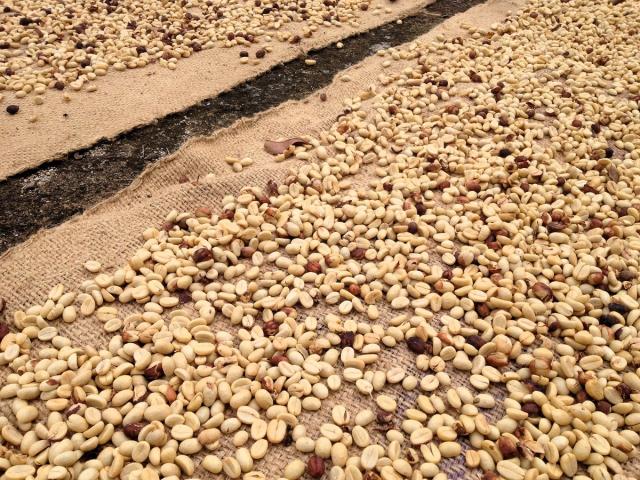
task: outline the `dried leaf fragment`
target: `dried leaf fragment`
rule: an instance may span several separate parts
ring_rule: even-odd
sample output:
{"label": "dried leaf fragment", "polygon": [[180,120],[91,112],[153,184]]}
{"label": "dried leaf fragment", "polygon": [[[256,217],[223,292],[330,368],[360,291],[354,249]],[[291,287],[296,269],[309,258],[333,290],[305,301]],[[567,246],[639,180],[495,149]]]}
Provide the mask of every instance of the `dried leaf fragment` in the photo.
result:
{"label": "dried leaf fragment", "polygon": [[276,155],[283,154],[293,146],[297,146],[304,145],[308,144],[307,140],[297,137],[292,138],[280,141],[274,141],[268,140],[264,142],[264,147],[267,152],[272,155]]}

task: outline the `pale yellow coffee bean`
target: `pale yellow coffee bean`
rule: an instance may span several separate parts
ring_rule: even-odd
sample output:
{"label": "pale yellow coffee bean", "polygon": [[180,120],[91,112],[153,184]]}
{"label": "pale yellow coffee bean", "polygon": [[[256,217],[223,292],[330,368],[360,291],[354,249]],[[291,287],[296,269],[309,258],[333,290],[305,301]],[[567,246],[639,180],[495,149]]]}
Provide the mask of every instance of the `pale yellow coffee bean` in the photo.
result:
{"label": "pale yellow coffee bean", "polygon": [[284,477],[288,480],[296,480],[304,474],[305,470],[305,463],[299,459],[295,459],[287,464],[284,471]]}
{"label": "pale yellow coffee bean", "polygon": [[385,395],[380,395],[376,397],[376,403],[378,407],[387,412],[393,412],[397,409],[397,404],[395,400],[389,396]]}
{"label": "pale yellow coffee bean", "polygon": [[217,474],[221,472],[223,467],[222,462],[216,455],[206,455],[202,462],[202,467],[210,473]]}

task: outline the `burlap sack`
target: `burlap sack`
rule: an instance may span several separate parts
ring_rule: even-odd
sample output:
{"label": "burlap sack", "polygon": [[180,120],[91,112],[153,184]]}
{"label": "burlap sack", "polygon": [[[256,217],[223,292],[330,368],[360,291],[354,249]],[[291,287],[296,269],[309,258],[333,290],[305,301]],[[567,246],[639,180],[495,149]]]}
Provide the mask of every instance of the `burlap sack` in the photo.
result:
{"label": "burlap sack", "polygon": [[[178,151],[148,170],[130,187],[84,214],[56,228],[42,232],[0,257],[0,295],[7,300],[9,311],[44,301],[49,288],[59,282],[72,289],[89,276],[81,266],[88,259],[100,260],[109,271],[122,264],[141,244],[141,232],[148,226],[160,226],[166,213],[175,208],[182,211],[204,206],[219,209],[221,200],[226,194],[236,194],[245,186],[264,186],[270,178],[281,182],[289,169],[299,165],[296,161],[277,162],[262,149],[265,140],[317,133],[328,127],[344,107],[341,99],[354,95],[376,81],[383,59],[375,56],[344,72],[352,78],[351,82],[336,81],[326,89],[328,100],[322,104],[316,94],[302,101],[284,104],[254,118],[240,121],[210,137],[191,141]],[[418,40],[429,41],[438,34],[459,35],[464,32],[458,26],[463,22],[485,27],[503,18],[508,10],[516,11],[524,0],[491,0],[443,23]],[[375,408],[374,398],[360,395],[348,384],[340,391],[324,401],[322,410],[313,414],[305,413],[300,418],[312,438],[317,438],[318,427],[330,418],[331,406],[344,404],[353,415],[362,408]],[[62,325],[60,330],[79,344],[102,345],[107,338],[97,321],[81,320],[69,325]],[[272,448],[264,460],[256,463],[256,468],[271,478],[281,477],[285,464],[293,458],[306,458],[291,446],[285,447]],[[419,378],[425,374],[415,369],[415,355],[403,347],[385,351],[375,368],[384,370],[392,366],[401,366]],[[465,469],[463,456],[441,462],[441,467],[451,479],[476,479],[479,474]],[[408,393],[397,387],[385,388],[385,393],[397,396],[400,413],[392,425],[399,428],[404,410],[413,406],[418,391]],[[234,173],[223,160],[225,156],[252,157],[256,163],[240,173]],[[328,312],[335,312],[335,308],[322,305],[306,313],[322,318]],[[455,373],[449,368],[454,385],[467,385],[467,376]],[[234,450],[227,439],[217,455],[224,456]],[[486,414],[493,420],[500,418],[504,411],[497,409]],[[504,398],[504,391],[493,387],[491,391],[498,399]],[[397,314],[383,309],[382,322]],[[409,63],[400,61],[389,68],[401,69]],[[376,432],[376,440],[386,444],[383,440],[384,431]],[[198,469],[196,474],[203,478],[213,477]],[[219,322],[220,328],[229,329],[227,323]],[[190,180],[186,183],[179,183],[184,175]],[[7,405],[3,405],[3,412],[8,413]],[[638,472],[636,465],[633,474]]]}
{"label": "burlap sack", "polygon": [[[435,0],[404,0],[391,3],[387,0],[374,0],[367,12],[359,12],[360,20],[358,27],[347,26],[320,29],[312,38],[304,38],[296,45],[273,42],[273,51],[260,61],[253,60],[245,65],[239,63],[238,49],[216,48],[200,52],[180,61],[177,69],[173,71],[155,64],[143,68],[121,72],[112,72],[94,82],[98,89],[95,93],[72,93],[72,102],[63,102],[63,93],[52,89],[46,93],[44,106],[34,105],[32,97],[14,101],[11,92],[4,92],[3,108],[13,102],[20,105],[20,114],[10,117],[3,112],[0,124],[0,149],[2,156],[0,163],[0,180],[78,149],[87,147],[102,139],[108,139],[171,113],[183,110],[207,98],[211,98],[282,63],[289,61],[311,50],[320,48],[342,39],[414,13]],[[301,24],[286,27],[293,33],[301,33]],[[29,121],[34,115],[39,118],[34,124]]]}

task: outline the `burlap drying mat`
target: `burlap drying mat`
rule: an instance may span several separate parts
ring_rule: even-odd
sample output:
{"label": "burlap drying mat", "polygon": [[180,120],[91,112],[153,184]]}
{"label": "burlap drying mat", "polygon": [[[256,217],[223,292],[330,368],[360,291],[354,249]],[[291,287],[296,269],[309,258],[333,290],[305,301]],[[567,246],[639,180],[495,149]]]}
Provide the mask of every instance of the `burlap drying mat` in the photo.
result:
{"label": "burlap drying mat", "polygon": [[[289,61],[308,51],[326,46],[352,35],[366,31],[416,12],[436,0],[401,0],[392,3],[387,0],[373,0],[370,10],[359,12],[359,27],[349,26],[322,28],[310,38],[304,38],[296,45],[273,42],[273,51],[260,61],[243,65],[239,61],[238,48],[216,48],[199,52],[179,61],[177,69],[173,71],[155,64],[143,68],[119,72],[113,71],[93,82],[99,89],[95,92],[71,92],[72,102],[63,102],[63,92],[52,90],[46,91],[44,105],[34,105],[31,97],[16,101],[20,106],[20,114],[9,117],[4,111],[0,117],[0,180],[58,157],[68,152],[87,147],[102,139],[108,139],[171,113],[183,110],[207,98],[211,98],[282,63]],[[6,95],[2,105],[2,111],[12,100],[10,92],[2,92]],[[287,29],[293,33],[300,33],[302,25],[296,24]],[[29,118],[38,115],[36,123],[30,123]],[[375,14],[376,7],[380,7],[379,11],[384,13]]]}
{"label": "burlap drying mat", "polygon": [[[56,228],[43,231],[0,257],[0,296],[6,300],[8,312],[44,301],[49,288],[60,282],[73,290],[90,275],[81,266],[88,259],[100,260],[109,272],[124,263],[142,243],[141,232],[149,226],[160,226],[166,213],[174,209],[184,211],[207,205],[218,210],[224,195],[238,193],[242,188],[251,185],[264,186],[270,178],[281,182],[289,169],[298,165],[296,161],[278,163],[263,150],[263,140],[307,134],[317,134],[329,126],[344,107],[342,99],[353,96],[375,81],[382,69],[383,58],[374,56],[345,72],[352,78],[351,82],[336,81],[325,90],[329,100],[320,104],[317,93],[304,101],[289,102],[251,119],[240,121],[210,137],[192,140],[177,152],[146,171],[132,186],[81,215]],[[464,21],[483,28],[502,19],[509,10],[517,10],[525,0],[490,0],[450,19],[419,39],[423,41],[434,39],[437,34],[461,35],[460,23]],[[347,385],[324,401],[321,412],[303,414],[299,420],[307,426],[311,438],[317,438],[319,425],[328,420],[332,405],[343,404],[353,413],[360,409],[373,406],[373,399],[357,394]],[[97,320],[80,320],[68,325],[58,322],[62,333],[81,345],[102,346],[107,338]],[[265,460],[256,463],[256,468],[265,473],[269,479],[280,477],[285,464],[292,459],[305,457],[290,447],[271,448]],[[399,347],[385,352],[375,369],[385,369],[392,365],[405,367],[409,373],[420,375],[415,369],[415,355]],[[462,458],[444,460],[441,466],[451,480],[476,478],[463,464]],[[239,173],[233,173],[223,159],[227,156],[250,156],[256,163]],[[400,412],[412,406],[417,392],[408,393],[399,388],[385,388],[385,393],[397,395]],[[468,385],[467,376],[453,372],[452,379],[454,385]],[[329,310],[324,305],[304,313],[321,317]],[[234,450],[227,442],[216,452],[221,458]],[[503,412],[496,409],[486,415],[493,420],[500,418]],[[381,321],[386,322],[393,314],[389,311],[382,311]],[[390,68],[401,69],[409,62],[394,62]],[[213,477],[199,469],[195,476],[208,479]],[[504,397],[504,391],[495,388],[491,391],[498,398]],[[0,412],[11,415],[4,401],[0,406]],[[0,369],[0,384],[6,375],[6,369]],[[637,471],[636,461],[630,470]],[[230,328],[225,324],[216,324],[223,328]]]}

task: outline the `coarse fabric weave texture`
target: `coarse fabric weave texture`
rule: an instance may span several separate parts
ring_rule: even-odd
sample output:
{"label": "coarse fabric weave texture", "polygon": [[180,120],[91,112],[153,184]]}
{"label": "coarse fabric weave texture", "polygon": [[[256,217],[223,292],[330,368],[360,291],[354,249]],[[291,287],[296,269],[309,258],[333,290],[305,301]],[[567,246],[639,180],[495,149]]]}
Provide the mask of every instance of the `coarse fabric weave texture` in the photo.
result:
{"label": "coarse fabric weave texture", "polygon": [[[3,119],[0,123],[0,146],[3,156],[0,166],[0,180],[56,158],[71,151],[90,146],[103,139],[108,139],[171,113],[183,110],[207,98],[211,98],[280,64],[291,60],[311,50],[321,48],[346,37],[369,30],[389,22],[412,14],[435,0],[407,0],[390,3],[386,0],[375,0],[368,11],[360,12],[359,26],[330,27],[321,29],[309,38],[303,38],[297,45],[274,42],[272,52],[256,63],[240,64],[238,53],[240,48],[215,48],[199,52],[179,61],[177,69],[173,71],[155,64],[123,72],[111,72],[94,82],[98,89],[92,93],[85,92],[71,93],[72,102],[63,101],[63,92],[52,90],[46,91],[44,105],[34,105],[31,97],[19,101],[20,113],[10,117],[3,112]],[[6,91],[2,109],[12,102],[12,95]],[[295,35],[302,26],[286,27]],[[35,115],[39,118],[34,124],[28,120]],[[375,14],[376,8],[383,13]]]}
{"label": "coarse fabric weave texture", "polygon": [[[131,187],[80,216],[56,228],[44,231],[0,257],[0,296],[6,300],[8,312],[44,301],[48,289],[59,282],[74,290],[89,275],[82,267],[84,262],[91,259],[100,261],[107,271],[112,271],[126,261],[142,243],[141,232],[149,226],[161,226],[165,214],[171,210],[189,211],[205,205],[219,211],[223,196],[237,193],[246,186],[265,186],[269,180],[282,181],[288,170],[301,164],[293,160],[278,163],[263,150],[264,140],[317,134],[331,125],[344,107],[342,99],[353,96],[375,82],[385,58],[374,56],[345,72],[353,80],[348,82],[338,80],[326,89],[327,101],[321,102],[317,93],[303,101],[286,103],[254,118],[240,121],[208,138],[195,139],[144,173]],[[487,27],[523,5],[523,0],[492,0],[451,18],[418,40],[423,41],[433,40],[438,34],[463,35],[460,23],[467,22],[479,27]],[[374,398],[362,396],[348,384],[324,401],[321,412],[303,413],[299,420],[308,427],[309,436],[316,439],[319,426],[330,418],[331,407],[336,404],[344,404],[352,415],[361,409],[374,407]],[[80,345],[104,346],[108,337],[97,320],[79,320],[69,326],[59,322],[61,332]],[[264,460],[255,465],[271,479],[281,476],[286,463],[294,458],[304,458],[293,446],[271,448]],[[391,366],[401,366],[416,376],[415,355],[403,346],[385,351],[375,369],[387,369]],[[463,456],[442,462],[442,470],[448,473],[450,479],[467,479],[476,478],[464,465]],[[397,397],[400,413],[412,406],[417,392],[408,393],[400,388],[386,386],[385,393]],[[254,158],[255,164],[236,174],[224,160],[226,156]],[[468,385],[466,375],[454,372],[452,379],[455,385]],[[321,317],[332,309],[321,306],[304,313]],[[233,449],[228,438],[217,453],[221,458]],[[384,323],[398,313],[382,309],[381,318]],[[486,413],[491,420],[500,419],[504,412],[497,410]],[[389,68],[400,70],[412,61],[398,61]],[[199,468],[194,476],[207,479],[213,477]],[[504,391],[494,388],[491,392],[499,399],[504,398]],[[633,475],[640,473],[635,461],[628,472]],[[2,414],[11,415],[8,406],[2,405]],[[6,369],[0,369],[0,382],[6,377]],[[220,323],[222,329],[231,329],[227,323]],[[398,428],[402,414],[393,424]],[[385,432],[377,432],[381,439]],[[185,176],[189,181],[180,183]]]}

